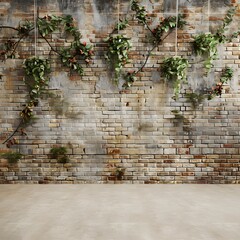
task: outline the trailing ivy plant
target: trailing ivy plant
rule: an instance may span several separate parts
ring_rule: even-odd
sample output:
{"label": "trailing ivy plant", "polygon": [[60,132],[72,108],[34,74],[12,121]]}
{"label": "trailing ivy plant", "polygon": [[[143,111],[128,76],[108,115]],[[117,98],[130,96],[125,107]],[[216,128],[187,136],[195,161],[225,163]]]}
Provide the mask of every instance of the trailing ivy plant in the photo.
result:
{"label": "trailing ivy plant", "polygon": [[[38,31],[38,36],[46,41],[50,48],[49,54],[53,52],[58,55],[63,65],[69,68],[71,73],[76,72],[80,75],[84,74],[82,63],[88,64],[91,63],[93,52],[91,45],[81,41],[82,36],[80,32],[77,28],[73,18],[71,15],[58,16],[52,15],[47,15],[42,18],[37,17],[37,29],[35,29],[35,24],[31,21],[21,21],[16,28],[9,26],[0,26],[0,29],[13,29],[16,33],[16,37],[9,39],[0,47],[0,59],[3,61],[9,58],[15,58],[16,54],[17,48],[22,40],[30,36],[32,29]],[[37,57],[31,58],[32,57],[25,59],[25,60],[23,65],[26,73],[25,84],[27,85],[29,94],[23,108],[20,113],[20,122],[13,133],[8,136],[6,140],[2,143],[6,143],[7,147],[17,144],[18,140],[14,141],[14,135],[19,132],[22,136],[27,134],[23,128],[27,123],[30,123],[34,116],[33,111],[38,104],[38,99],[43,91],[48,87],[48,75],[50,71],[50,60],[42,59]],[[70,46],[54,47],[49,40],[49,36],[55,32],[65,34],[65,36],[71,37],[71,42]]]}
{"label": "trailing ivy plant", "polygon": [[62,16],[48,15],[43,18],[39,18],[37,23],[40,35],[50,44],[46,37],[46,36],[55,32],[56,30],[65,32],[66,34],[70,34],[73,38],[70,47],[61,47],[60,51],[57,50],[50,46],[52,51],[56,52],[59,55],[63,65],[69,68],[71,72],[76,72],[80,75],[83,75],[84,73],[82,65],[82,60],[87,64],[91,63],[93,53],[92,46],[85,42],[81,42],[81,38],[82,36],[80,32],[75,25],[73,17],[70,15]]}
{"label": "trailing ivy plant", "polygon": [[[83,75],[83,70],[82,63],[90,64],[94,53],[91,45],[81,41],[82,36],[76,25],[72,16],[70,15],[59,16],[51,15],[47,15],[41,18],[37,17],[37,27],[38,35],[46,41],[49,46],[51,50],[50,52],[55,52],[60,58],[64,66],[70,68],[70,72],[76,72],[81,75]],[[27,21],[20,22],[18,27],[16,28],[8,26],[0,26],[0,28],[7,28],[15,30],[19,39],[17,41],[9,39],[1,46],[0,51],[0,59],[5,60],[8,58],[12,58],[16,57],[16,51],[18,46],[21,41],[29,36],[32,30],[34,30],[34,23],[31,21],[25,20]],[[55,32],[59,32],[67,35],[72,36],[72,41],[69,47],[61,46],[63,47],[56,48],[49,42],[48,37]]]}
{"label": "trailing ivy plant", "polygon": [[5,26],[0,26],[0,29],[11,29],[17,32],[17,34],[14,38],[10,39],[7,39],[5,43],[0,47],[1,48],[0,53],[0,58],[3,62],[4,61],[9,58],[15,58],[16,56],[16,51],[19,44],[23,39],[28,37],[29,36],[31,31],[34,29],[34,25],[33,22],[27,20],[25,21],[20,21],[18,27],[14,28],[15,27]]}
{"label": "trailing ivy plant", "polygon": [[145,7],[140,5],[138,2],[139,1],[133,0],[131,4],[131,10],[135,12],[135,16],[137,19],[139,23],[146,24],[147,22],[147,12]]}
{"label": "trailing ivy plant", "polygon": [[120,19],[119,23],[116,24],[114,30],[115,31],[123,30],[127,28],[129,26],[128,21],[128,19],[124,18],[126,19],[122,20]]}
{"label": "trailing ivy plant", "polygon": [[216,33],[202,33],[194,37],[193,47],[196,54],[205,57],[204,66],[207,72],[208,73],[213,66],[213,62],[217,57],[217,48],[219,44],[224,43],[228,41],[231,41],[232,38],[238,36],[239,32],[234,33],[229,39],[225,34],[225,30],[226,32],[227,28],[233,20],[234,15],[236,11],[236,7],[229,9],[223,21],[223,22],[222,26],[217,29]]}
{"label": "trailing ivy plant", "polygon": [[177,28],[181,29],[186,25],[186,21],[184,20],[184,16],[181,14],[179,14],[178,17],[174,16],[170,16],[166,18],[161,18],[157,27],[152,30],[152,31],[154,38],[154,42],[158,44],[160,43],[158,42],[163,40],[161,40],[164,34],[172,30]]}
{"label": "trailing ivy plant", "polygon": [[27,103],[23,104],[23,108],[20,113],[20,122],[15,130],[3,143],[6,143],[6,145],[9,149],[13,145],[18,144],[18,140],[13,136],[20,130],[21,135],[26,135],[25,130],[24,132],[23,127],[30,123],[34,117],[34,112],[33,114],[34,107],[38,106],[39,98],[44,91],[48,86],[50,67],[49,60],[37,58],[38,57],[34,57],[25,60],[23,64],[23,68],[25,69],[26,76],[24,82],[28,88]]}
{"label": "trailing ivy plant", "polygon": [[174,99],[178,98],[181,86],[182,83],[186,83],[187,78],[186,77],[186,72],[189,65],[188,60],[177,56],[173,56],[175,57],[170,57],[165,59],[161,68],[161,73],[162,71],[163,77],[167,80],[169,80],[174,82]]}
{"label": "trailing ivy plant", "polygon": [[18,29],[17,27],[18,33],[18,35],[21,36],[25,37],[29,36],[30,32],[34,29],[34,23],[28,20],[26,20],[24,21],[22,23],[22,20],[19,24]]}
{"label": "trailing ivy plant", "polygon": [[124,88],[128,88],[132,85],[136,78],[138,73],[143,71],[147,63],[149,58],[154,50],[158,47],[158,45],[162,43],[173,30],[177,28],[182,29],[186,24],[186,20],[185,22],[184,17],[181,13],[177,17],[175,16],[171,16],[167,18],[160,18],[159,21],[158,25],[153,29],[149,26],[148,21],[147,12],[145,7],[140,5],[137,0],[133,0],[131,3],[131,9],[135,14],[135,16],[139,23],[143,24],[149,31],[151,33],[153,41],[152,42],[152,47],[148,52],[146,55],[145,61],[143,63],[141,67],[134,71],[131,71],[124,75],[125,82],[123,85]]}
{"label": "trailing ivy plant", "polygon": [[38,99],[43,92],[48,86],[49,79],[48,75],[50,72],[50,67],[49,60],[37,58],[38,57],[32,57],[34,58],[26,59],[24,62],[24,68],[27,76],[24,81],[28,88],[29,92],[29,98],[27,104],[25,104],[24,109],[21,111],[20,116],[22,119],[24,123],[29,123],[33,116],[33,108],[37,106],[38,104]]}
{"label": "trailing ivy plant", "polygon": [[233,69],[229,67],[228,67],[224,69],[220,78],[220,80],[212,89],[209,93],[208,96],[208,100],[210,100],[214,98],[216,96],[220,96],[221,98],[223,87],[223,85],[228,83],[228,82],[232,80],[233,76]]}
{"label": "trailing ivy plant", "polygon": [[105,41],[107,42],[108,46],[108,50],[105,56],[105,57],[110,64],[114,71],[114,81],[117,85],[118,84],[122,69],[123,68],[125,64],[129,63],[129,58],[128,54],[131,47],[130,39],[120,34],[116,35],[115,35],[108,37]]}

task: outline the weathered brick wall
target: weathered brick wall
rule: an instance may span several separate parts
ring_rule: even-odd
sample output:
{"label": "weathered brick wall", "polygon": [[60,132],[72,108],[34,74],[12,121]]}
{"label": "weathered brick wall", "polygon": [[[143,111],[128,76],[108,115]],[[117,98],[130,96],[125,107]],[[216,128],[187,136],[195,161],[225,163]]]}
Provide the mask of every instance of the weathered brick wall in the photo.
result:
{"label": "weathered brick wall", "polygon": [[[119,16],[124,16],[129,9],[129,0],[118,0],[71,0],[65,1],[57,0],[45,1],[38,1],[39,13],[41,17],[47,14],[71,14],[76,18],[85,41],[91,40],[95,50],[94,63],[84,68],[85,74],[81,77],[76,75],[70,76],[58,64],[52,65],[53,71],[51,77],[49,94],[42,97],[36,111],[36,122],[27,127],[27,136],[18,136],[20,143],[12,148],[18,150],[26,156],[15,165],[6,164],[4,159],[0,159],[0,183],[111,183],[116,181],[111,176],[113,169],[111,163],[126,168],[122,183],[238,183],[240,178],[239,165],[240,158],[239,149],[239,129],[240,125],[239,114],[240,103],[239,86],[239,44],[239,38],[219,47],[219,59],[214,62],[215,67],[207,77],[203,74],[202,65],[193,53],[191,43],[195,34],[214,30],[231,4],[240,4],[236,1],[203,0],[179,1],[179,11],[186,14],[189,25],[178,31],[178,55],[188,57],[192,63],[188,70],[188,85],[185,85],[177,102],[172,99],[173,91],[172,86],[164,81],[159,70],[164,58],[175,54],[175,32],[165,39],[150,58],[144,71],[138,75],[137,80],[129,90],[125,91],[113,84],[104,56],[106,45],[103,40],[111,31]],[[10,59],[0,64],[0,130],[2,142],[16,127],[19,121],[18,115],[25,101],[27,92],[23,82],[24,74],[21,60],[35,54],[34,35],[19,45],[19,59]],[[226,66],[234,68],[234,78],[229,85],[224,86],[225,91],[221,98],[217,97],[210,101],[206,100],[194,110],[184,96],[185,92],[197,90],[203,86],[210,87],[216,83],[221,70]],[[133,45],[130,53],[131,63],[127,64],[124,71],[133,69],[141,65],[150,46],[147,31],[134,18],[124,33],[130,37]],[[23,19],[33,19],[34,11],[33,1],[3,0],[0,3],[0,24],[15,26]],[[177,14],[175,1],[145,0],[141,3],[146,6],[152,17],[159,17]],[[52,146],[68,146],[70,162],[66,164],[60,164],[49,158],[49,152]],[[48,57],[49,47],[43,40],[37,40],[37,55]],[[65,41],[63,37],[57,36],[49,39],[54,46]],[[1,42],[12,34],[11,30],[0,30]],[[230,31],[236,30],[239,25],[239,8]],[[176,118],[171,110],[179,110],[182,118]],[[7,151],[7,147],[1,143],[1,152]]]}

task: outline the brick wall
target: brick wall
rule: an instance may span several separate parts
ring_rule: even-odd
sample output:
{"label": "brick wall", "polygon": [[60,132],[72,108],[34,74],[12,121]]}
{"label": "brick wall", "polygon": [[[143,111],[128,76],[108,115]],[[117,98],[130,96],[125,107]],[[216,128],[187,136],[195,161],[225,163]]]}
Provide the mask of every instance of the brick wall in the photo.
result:
{"label": "brick wall", "polygon": [[[52,0],[50,1],[38,1],[39,15],[41,17],[47,14],[72,14],[78,22],[84,40],[93,44],[95,52],[94,63],[84,68],[84,76],[68,75],[67,69],[62,69],[54,54],[50,56],[53,63],[49,92],[42,97],[36,111],[36,121],[26,128],[27,136],[17,136],[20,142],[11,150],[17,150],[26,155],[16,165],[8,165],[4,159],[0,159],[0,183],[203,183],[238,183],[240,178],[239,165],[240,158],[239,149],[239,130],[240,125],[239,114],[240,103],[239,88],[239,45],[239,38],[219,47],[219,59],[214,62],[215,66],[208,76],[204,76],[202,65],[193,53],[191,44],[193,36],[201,32],[213,31],[220,22],[231,4],[239,4],[236,0],[229,1],[210,0],[196,1],[179,0],[179,12],[187,14],[188,26],[178,32],[177,54],[188,58],[192,63],[188,70],[188,84],[184,85],[178,100],[173,101],[173,87],[164,81],[159,70],[164,58],[175,55],[176,49],[175,31],[155,50],[148,61],[144,71],[138,75],[137,80],[129,90],[123,92],[120,85],[114,85],[111,79],[111,72],[104,58],[106,46],[103,40],[108,36],[119,17],[123,17],[129,10],[129,1],[124,0],[114,1],[86,0],[82,1],[70,0],[66,1]],[[1,142],[15,129],[19,121],[18,115],[25,101],[27,92],[23,82],[24,74],[22,67],[22,60],[35,53],[34,34],[29,39],[21,43],[18,51],[19,59],[10,59],[0,64],[0,126]],[[147,51],[150,47],[147,31],[135,19],[131,19],[130,26],[123,33],[131,37],[132,47],[130,54],[131,63],[125,66],[124,71],[135,69],[144,62]],[[230,84],[224,86],[224,92],[221,98],[217,97],[210,101],[206,100],[195,109],[186,100],[184,93],[194,91],[204,87],[210,87],[217,83],[220,72],[226,66],[233,67],[234,77]],[[0,1],[0,25],[16,26],[20,20],[27,19],[32,20],[34,15],[33,1]],[[141,2],[151,14],[149,16],[157,18],[176,14],[176,5],[171,1],[162,1],[146,0]],[[62,165],[49,157],[49,151],[54,146],[66,146],[71,162]],[[37,55],[48,57],[49,47],[43,40],[37,40]],[[114,164],[126,169],[122,180],[116,180],[112,175],[115,169]],[[48,39],[54,46],[65,41],[63,36],[53,36]],[[0,30],[1,43],[12,34],[11,30]],[[239,25],[239,9],[229,32],[237,29]],[[182,117],[176,117],[172,110],[178,110]],[[1,153],[8,150],[5,145],[1,144]]]}

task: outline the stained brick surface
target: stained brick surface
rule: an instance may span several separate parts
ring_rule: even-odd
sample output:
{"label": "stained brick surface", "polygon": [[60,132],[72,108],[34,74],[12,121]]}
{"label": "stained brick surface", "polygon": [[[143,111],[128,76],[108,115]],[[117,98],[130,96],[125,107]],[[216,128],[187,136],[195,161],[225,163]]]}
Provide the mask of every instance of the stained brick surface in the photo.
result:
{"label": "stained brick surface", "polygon": [[[159,70],[164,58],[175,55],[176,45],[174,32],[166,38],[149,59],[144,72],[140,73],[136,81],[129,90],[123,90],[120,86],[116,86],[111,79],[111,73],[104,58],[106,47],[104,40],[111,31],[118,17],[124,17],[129,8],[129,1],[119,0],[120,4],[118,9],[117,1],[74,1],[42,1],[38,6],[41,17],[47,14],[72,14],[78,22],[83,36],[83,40],[93,44],[95,50],[94,63],[84,68],[85,73],[82,77],[75,75],[70,76],[60,64],[55,55],[51,55],[52,67],[49,95],[44,95],[40,101],[40,106],[35,109],[37,120],[27,128],[27,136],[18,136],[20,144],[13,147],[26,155],[15,165],[8,165],[4,159],[0,160],[0,183],[202,183],[238,183],[240,179],[239,166],[240,157],[239,114],[240,103],[239,86],[239,46],[239,38],[219,47],[219,59],[215,61],[215,66],[208,76],[204,76],[204,71],[200,63],[191,64],[188,70],[188,85],[184,85],[178,100],[174,102],[172,86],[164,81]],[[23,82],[24,74],[21,60],[34,54],[36,46],[38,56],[49,57],[49,46],[41,39],[34,46],[34,34],[27,40],[22,42],[19,47],[19,59],[10,59],[0,64],[0,131],[1,143],[18,124],[18,114],[25,101],[27,92]],[[228,9],[231,1],[209,1],[209,9],[207,1],[179,1],[179,12],[186,13],[189,24],[178,33],[177,55],[188,57],[191,62],[199,60],[192,52],[192,37],[201,32],[213,31]],[[224,92],[221,98],[217,97],[210,101],[206,100],[194,110],[184,96],[185,92],[197,90],[203,86],[210,87],[217,83],[220,70],[226,66],[232,67],[235,75],[230,85],[224,86]],[[126,65],[124,71],[137,69],[143,63],[150,45],[147,36],[147,30],[131,18],[130,25],[123,33],[132,38],[132,49],[130,53],[130,63]],[[23,7],[18,0],[13,1],[0,1],[0,24],[16,26],[20,20],[27,19],[32,20],[34,11],[33,1],[26,1]],[[141,1],[155,18],[176,14],[176,6],[168,1]],[[49,151],[54,146],[67,146],[70,162],[66,164],[60,164],[49,158]],[[108,165],[113,164],[126,169],[122,181],[111,177],[114,169]],[[68,45],[63,36],[54,35],[48,39],[57,48],[62,44]],[[1,42],[12,34],[11,30],[1,30],[0,34]],[[231,31],[238,30],[239,20],[239,10],[231,27]],[[171,110],[179,110],[183,119],[177,119]],[[7,150],[5,145],[1,144],[1,152]],[[220,9],[217,15],[213,8]],[[225,2],[221,7],[218,2]]]}

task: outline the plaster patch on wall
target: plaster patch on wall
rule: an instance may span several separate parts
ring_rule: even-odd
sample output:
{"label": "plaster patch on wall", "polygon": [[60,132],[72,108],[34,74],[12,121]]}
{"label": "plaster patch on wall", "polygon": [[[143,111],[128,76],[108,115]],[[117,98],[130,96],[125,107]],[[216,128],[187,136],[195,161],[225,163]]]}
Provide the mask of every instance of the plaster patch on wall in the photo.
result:
{"label": "plaster patch on wall", "polygon": [[[3,25],[6,21],[11,19],[9,16],[11,15],[7,14],[1,13],[0,18],[0,24]],[[9,11],[11,7],[10,3],[6,2],[5,3],[1,3],[1,8],[4,8],[4,12],[7,13],[9,13]]]}
{"label": "plaster patch on wall", "polygon": [[63,96],[57,95],[52,98],[50,98],[49,102],[50,106],[52,106],[57,116],[60,115],[64,115],[69,118],[77,118],[78,116],[84,114],[80,112],[76,112],[72,109],[74,108],[74,104],[69,104],[73,102],[72,99],[72,94],[71,89],[74,89],[76,83],[69,81],[67,74],[68,73],[62,72],[58,74],[54,76],[52,76],[49,84],[49,88],[52,89],[56,89],[61,91],[58,92],[61,92]]}
{"label": "plaster patch on wall", "polygon": [[152,82],[155,83],[159,83],[161,80],[161,73],[158,71],[153,71],[152,74]]}
{"label": "plaster patch on wall", "polygon": [[237,93],[239,90],[239,81],[240,73],[240,69],[235,66],[232,68],[234,69],[234,73],[233,78],[230,83],[230,92],[232,92]]}
{"label": "plaster patch on wall", "polygon": [[72,12],[77,10],[77,5],[81,2],[78,0],[58,0],[59,7],[61,11],[70,11]]}
{"label": "plaster patch on wall", "polygon": [[[179,8],[184,7],[202,7],[210,5],[210,6],[215,12],[215,8],[221,8],[232,5],[231,4],[231,0],[179,0]],[[164,2],[164,12],[166,12],[170,13],[170,12],[174,13],[176,10],[176,2],[178,1],[166,0]]]}
{"label": "plaster patch on wall", "polygon": [[117,22],[117,17],[118,16],[114,17],[113,13],[116,11],[116,6],[117,6],[115,2],[111,0],[110,2],[109,0],[102,2],[104,1],[98,0],[92,0],[93,19],[93,24],[95,28],[99,30],[104,28],[104,26],[107,30],[110,24],[111,25]]}
{"label": "plaster patch on wall", "polygon": [[118,86],[114,85],[113,81],[111,81],[111,79],[105,74],[99,76],[99,80],[96,84],[96,90],[98,90],[100,92],[114,92],[118,91]]}

